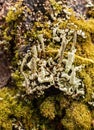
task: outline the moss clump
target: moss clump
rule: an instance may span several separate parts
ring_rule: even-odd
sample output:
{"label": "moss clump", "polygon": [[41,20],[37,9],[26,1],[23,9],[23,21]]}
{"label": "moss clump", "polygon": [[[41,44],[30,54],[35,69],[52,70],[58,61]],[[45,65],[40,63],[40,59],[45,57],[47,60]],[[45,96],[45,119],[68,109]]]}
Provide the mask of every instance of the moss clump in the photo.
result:
{"label": "moss clump", "polygon": [[83,81],[85,85],[86,90],[85,99],[83,99],[87,102],[91,100],[91,97],[93,92],[93,88],[92,79],[88,73],[83,70],[80,74],[80,77],[84,78],[83,79]]}
{"label": "moss clump", "polygon": [[20,126],[21,124],[23,128],[23,125],[25,129],[28,130],[28,129],[33,127],[34,125],[33,126],[32,112],[33,112],[28,105],[25,105],[24,101],[19,101],[18,95],[16,95],[16,90],[14,89],[4,88],[0,90],[0,128],[3,130],[3,129],[6,130],[12,130],[13,128],[13,124],[15,127],[18,123],[19,125],[17,126],[22,127]]}
{"label": "moss clump", "polygon": [[70,100],[69,100],[61,94],[57,97],[57,101],[59,102],[60,108],[61,111],[68,108],[70,104]]}
{"label": "moss clump", "polygon": [[89,43],[87,43],[87,42],[83,44],[77,44],[77,52],[75,56],[75,64],[78,65],[82,65],[84,66],[83,70],[79,73],[79,77],[82,78],[85,85],[85,96],[84,101],[87,102],[91,100],[91,97],[94,90],[93,88],[94,84],[94,46],[91,41],[91,39]]}
{"label": "moss clump", "polygon": [[87,13],[87,17],[92,18],[94,18],[94,6],[89,8],[88,7]]}
{"label": "moss clump", "polygon": [[56,114],[55,105],[54,101],[51,99],[47,99],[41,104],[40,109],[41,114],[44,116],[44,117],[49,119],[52,120],[54,119]]}
{"label": "moss clump", "polygon": [[62,123],[66,129],[67,128],[69,130],[77,130],[81,129],[86,130],[90,130],[91,128],[91,114],[89,110],[85,104],[79,103],[75,102],[77,103],[73,103],[70,108],[66,110],[66,115],[64,119],[62,119]]}
{"label": "moss clump", "polygon": [[22,13],[23,13],[24,7],[21,7],[22,2],[19,2],[15,4],[15,7],[11,7],[8,12],[6,18],[6,22],[9,23],[15,21],[20,17],[21,17]]}
{"label": "moss clump", "polygon": [[57,2],[54,0],[49,0],[53,8],[58,15],[62,10],[62,5],[61,5]]}
{"label": "moss clump", "polygon": [[[85,44],[77,44],[77,55],[81,56],[88,59],[94,60],[94,46],[91,41],[91,40],[88,42],[83,43]],[[89,49],[88,50],[88,48],[89,48]],[[82,60],[82,62],[83,62],[83,61]]]}
{"label": "moss clump", "polygon": [[75,19],[74,22],[79,28],[85,31],[91,33],[89,32],[94,32],[94,20],[92,19],[90,19],[86,21],[82,19]]}
{"label": "moss clump", "polygon": [[67,119],[64,119],[61,121],[62,123],[65,128],[63,129],[70,130],[75,130],[74,125],[74,124],[71,120]]}

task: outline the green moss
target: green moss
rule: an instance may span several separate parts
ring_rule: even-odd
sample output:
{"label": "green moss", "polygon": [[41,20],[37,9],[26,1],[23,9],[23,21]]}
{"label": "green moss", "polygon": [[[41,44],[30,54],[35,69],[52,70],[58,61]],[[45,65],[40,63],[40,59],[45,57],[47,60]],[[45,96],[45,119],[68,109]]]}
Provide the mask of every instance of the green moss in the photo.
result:
{"label": "green moss", "polygon": [[16,3],[14,7],[11,7],[7,14],[6,19],[7,24],[8,23],[14,21],[16,21],[20,16],[21,18],[22,12],[23,14],[24,7],[21,7],[21,2],[17,2],[19,3]]}
{"label": "green moss", "polygon": [[61,122],[64,126],[66,130],[77,130],[74,128],[74,124],[71,120],[67,119],[63,119],[62,121],[61,119]]}
{"label": "green moss", "polygon": [[57,2],[54,0],[50,0],[50,2],[53,8],[58,15],[62,10],[62,5],[61,5]]}
{"label": "green moss", "polygon": [[6,130],[12,130],[12,127],[13,123],[18,124],[19,121],[26,129],[27,130],[30,128],[28,127],[32,128],[33,126],[32,113],[33,111],[29,109],[31,108],[27,106],[29,105],[23,105],[24,102],[18,100],[16,94],[16,90],[14,89],[4,88],[0,90],[0,127],[4,128]]}
{"label": "green moss", "polygon": [[69,100],[67,99],[62,95],[60,95],[58,99],[58,101],[60,104],[60,109],[61,111],[68,108],[70,104]]}
{"label": "green moss", "polygon": [[[11,91],[6,88],[2,89],[0,91],[0,99],[1,97],[0,106],[1,106],[0,109],[0,126],[4,128],[10,130],[8,129],[12,130],[12,122],[10,118],[9,120],[9,116],[11,115],[11,108],[12,104],[11,103],[13,99],[12,95],[11,94],[12,91]],[[13,105],[15,102],[14,100]]]}
{"label": "green moss", "polygon": [[24,77],[20,76],[20,73],[17,69],[14,74],[13,72],[12,74],[12,78],[15,83],[15,85],[19,87],[19,90],[21,90],[23,85],[22,84],[22,83],[24,79]]}
{"label": "green moss", "polygon": [[[94,20],[92,19],[90,19],[86,21],[82,19],[76,19],[75,17],[75,21],[73,18],[74,21],[72,22],[74,23],[81,29],[85,31],[91,33],[89,32],[94,32]],[[72,21],[72,20],[71,19],[71,21]]]}
{"label": "green moss", "polygon": [[40,109],[40,111],[42,115],[46,118],[51,119],[51,120],[55,118],[55,115],[56,113],[54,101],[51,99],[47,99],[41,104]]}
{"label": "green moss", "polygon": [[90,76],[89,77],[89,73],[88,75],[85,71],[83,71],[79,74],[82,74],[80,75],[83,79],[83,81],[85,85],[86,90],[85,101],[89,101],[91,98],[91,96],[93,92],[92,86],[93,88],[92,84],[92,80]]}
{"label": "green moss", "polygon": [[87,16],[90,18],[94,18],[94,7],[90,7],[92,8],[88,8],[87,12]]}
{"label": "green moss", "polygon": [[4,39],[7,41],[9,41],[13,38],[9,35],[8,34],[9,27],[5,29],[3,33],[4,37]]}
{"label": "green moss", "polygon": [[83,65],[84,67],[82,71],[80,72],[79,77],[82,78],[83,81],[85,86],[85,90],[86,94],[85,95],[85,99],[84,99],[86,102],[90,100],[91,100],[91,96],[94,90],[93,88],[94,84],[94,45],[90,42],[91,43],[87,43],[81,44],[82,45],[77,44],[77,52],[75,56],[75,64],[78,65]]}
{"label": "green moss", "polygon": [[77,130],[81,129],[86,130],[90,130],[91,128],[91,114],[86,105],[85,105],[81,103],[73,103],[70,108],[66,110],[66,115],[64,119],[62,119],[62,123],[65,127],[66,128],[69,130],[72,129],[73,130]]}

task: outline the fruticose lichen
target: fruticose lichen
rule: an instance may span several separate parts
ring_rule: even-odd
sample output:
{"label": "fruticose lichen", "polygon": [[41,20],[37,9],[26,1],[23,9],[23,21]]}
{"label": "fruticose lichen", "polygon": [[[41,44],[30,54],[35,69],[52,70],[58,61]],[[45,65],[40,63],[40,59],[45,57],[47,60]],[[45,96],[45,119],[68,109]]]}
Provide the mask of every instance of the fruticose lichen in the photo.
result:
{"label": "fruticose lichen", "polygon": [[[90,130],[94,129],[94,37],[94,26],[93,7],[87,10],[86,16],[82,16],[83,13],[78,15],[74,10],[65,3],[65,1],[45,0],[34,1],[24,0],[17,0],[17,2],[13,2],[11,6],[8,10],[6,16],[3,17],[2,21],[2,25],[0,25],[0,50],[2,50],[4,54],[7,54],[9,64],[6,68],[10,69],[11,76],[7,81],[0,90],[0,130],[10,130],[14,129],[21,130],[64,130],[62,129],[69,130]],[[2,60],[2,64],[7,61]]]}

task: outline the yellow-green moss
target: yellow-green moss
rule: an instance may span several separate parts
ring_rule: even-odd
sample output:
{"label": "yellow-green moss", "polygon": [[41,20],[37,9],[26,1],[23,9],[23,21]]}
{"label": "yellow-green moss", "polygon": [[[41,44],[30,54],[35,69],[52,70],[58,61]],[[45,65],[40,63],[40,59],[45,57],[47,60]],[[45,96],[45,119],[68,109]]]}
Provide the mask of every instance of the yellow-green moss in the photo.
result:
{"label": "yellow-green moss", "polygon": [[47,99],[41,104],[40,109],[40,111],[42,115],[46,118],[50,119],[54,119],[55,117],[56,112],[55,108],[55,104],[53,100],[51,99]]}
{"label": "yellow-green moss", "polygon": [[62,10],[62,5],[61,5],[54,0],[49,0],[53,8],[58,15]]}
{"label": "yellow-green moss", "polygon": [[8,23],[14,21],[16,21],[21,15],[23,13],[24,7],[21,6],[21,2],[19,2],[15,4],[15,6],[10,8],[7,14],[6,19],[7,24]]}
{"label": "yellow-green moss", "polygon": [[66,115],[64,119],[62,119],[62,123],[65,127],[66,128],[69,130],[77,130],[81,129],[86,130],[90,130],[91,128],[91,122],[92,118],[91,120],[91,114],[86,105],[85,105],[81,103],[73,103],[70,108],[66,110]]}
{"label": "yellow-green moss", "polygon": [[6,129],[6,130],[9,129],[7,130],[12,130],[12,122],[10,118],[9,120],[9,115],[13,114],[11,112],[11,108],[14,103],[15,105],[15,101],[13,101],[13,96],[12,91],[9,90],[11,89],[3,88],[5,89],[1,89],[0,92],[0,126]]}
{"label": "yellow-green moss", "polygon": [[74,23],[81,29],[85,31],[91,33],[89,32],[94,32],[94,20],[92,19],[86,20],[80,19],[76,19],[72,22]]}
{"label": "yellow-green moss", "polygon": [[85,99],[83,100],[88,101],[92,98],[91,97],[93,92],[92,86],[93,88],[92,84],[92,80],[90,76],[84,71],[83,70],[80,74],[80,75],[83,79],[83,81],[85,85],[86,94],[85,95]]}
{"label": "yellow-green moss", "polygon": [[93,88],[94,84],[94,45],[90,42],[91,43],[86,43],[79,45],[81,44],[77,44],[77,51],[75,57],[75,64],[78,65],[83,65],[84,67],[82,71],[81,71],[79,76],[81,76],[79,77],[83,80],[85,87],[85,92],[86,90],[85,99],[83,100],[87,101],[91,100],[91,96],[94,90]]}
{"label": "yellow-green moss", "polygon": [[87,12],[87,16],[90,18],[94,18],[94,7],[90,7],[92,8],[88,8]]}
{"label": "yellow-green moss", "polygon": [[14,89],[4,88],[0,90],[0,127],[4,128],[6,130],[12,130],[12,124],[16,122],[17,123],[21,121],[21,124],[22,122],[25,126],[26,130],[28,130],[29,126],[31,129],[33,125],[32,116],[32,110],[29,110],[31,109],[27,106],[25,106],[22,104],[24,103],[18,100],[16,94],[16,90]]}
{"label": "yellow-green moss", "polygon": [[62,120],[61,121],[61,122],[66,129],[67,130],[76,130],[74,127],[74,123],[69,119],[64,119]]}
{"label": "yellow-green moss", "polygon": [[60,96],[59,100],[60,104],[60,109],[62,110],[68,108],[69,104],[69,102],[65,97],[61,96]]}
{"label": "yellow-green moss", "polygon": [[22,86],[22,82],[24,79],[20,74],[20,73],[17,69],[14,74],[13,72],[12,75],[12,79],[14,80],[15,84],[15,85],[19,87],[19,90],[23,88]]}
{"label": "yellow-green moss", "polygon": [[9,27],[5,29],[3,33],[4,37],[4,39],[7,41],[9,41],[13,38],[9,35],[8,34]]}

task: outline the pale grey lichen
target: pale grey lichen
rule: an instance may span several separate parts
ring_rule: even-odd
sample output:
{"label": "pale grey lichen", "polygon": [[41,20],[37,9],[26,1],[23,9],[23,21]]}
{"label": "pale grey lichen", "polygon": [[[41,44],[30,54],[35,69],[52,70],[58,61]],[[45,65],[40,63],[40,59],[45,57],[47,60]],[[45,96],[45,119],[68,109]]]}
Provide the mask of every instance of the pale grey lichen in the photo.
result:
{"label": "pale grey lichen", "polygon": [[53,42],[56,43],[54,42],[59,42],[61,46],[60,47],[60,48],[56,57],[56,60],[59,56],[59,62],[61,62],[62,61],[64,52],[67,45],[71,40],[73,38],[69,35],[66,34],[70,32],[71,31],[67,28],[68,29],[60,29],[59,27],[59,23],[60,25],[61,21],[58,21],[58,23],[54,25],[53,29],[52,27],[53,33]]}
{"label": "pale grey lichen", "polygon": [[77,33],[77,35],[82,36],[83,39],[86,39],[87,37],[84,31],[82,30],[78,30]]}
{"label": "pale grey lichen", "polygon": [[43,54],[45,57],[45,50],[44,41],[43,34],[39,34],[38,37],[38,38],[40,42],[42,47]]}
{"label": "pale grey lichen", "polygon": [[[71,23],[68,25],[67,25],[66,29],[63,28],[62,30],[59,25],[63,22],[59,19],[61,18],[57,18],[57,22],[52,26],[50,28],[52,32],[52,40],[53,44],[58,43],[60,47],[56,56],[54,57],[53,57],[46,55],[46,47],[45,43],[47,40],[42,32],[39,32],[37,35],[36,42],[30,49],[30,51],[27,51],[27,52],[24,57],[21,64],[20,71],[24,78],[23,84],[26,90],[26,93],[29,94],[37,94],[38,96],[43,95],[45,90],[50,89],[48,88],[53,87],[61,91],[66,95],[69,95],[73,97],[73,98],[80,97],[80,96],[84,97],[85,93],[83,81],[77,75],[77,74],[80,70],[81,72],[82,66],[75,66],[74,63],[76,48],[75,50],[75,45],[77,41],[77,36],[79,32],[85,37],[85,35],[83,31],[77,29],[77,26],[75,24]],[[66,49],[67,45],[72,41],[73,42],[72,46],[68,52],[66,58],[64,53]],[[76,29],[70,29],[70,26],[72,26],[76,28]],[[51,24],[50,22],[48,25],[48,27],[50,23]]]}
{"label": "pale grey lichen", "polygon": [[23,59],[22,63],[21,64],[20,71],[23,76],[25,80],[24,83],[23,83],[26,89],[27,94],[28,93],[28,89],[30,84],[30,82],[27,75],[24,71],[24,67],[27,62],[28,56],[29,58],[30,53],[27,53]]}
{"label": "pale grey lichen", "polygon": [[73,49],[72,52],[68,52],[68,59],[66,61],[65,71],[69,72],[72,67],[72,65],[74,61],[74,56],[76,55],[74,55],[76,51],[76,49]]}
{"label": "pale grey lichen", "polygon": [[[84,89],[84,85],[82,81],[78,76],[77,78],[77,72],[81,70],[82,66],[73,66],[76,49],[72,47],[72,49],[69,53],[68,51],[68,58],[66,59],[63,57],[64,51],[68,42],[67,38],[66,40],[66,35],[63,35],[62,40],[63,43],[62,43],[60,48],[59,51],[60,52],[56,61],[56,58],[49,57],[39,57],[39,55],[38,54],[42,52],[40,51],[39,53],[38,50],[41,50],[46,47],[44,47],[37,45],[33,45],[31,51],[27,53],[23,59],[21,66],[21,73],[24,77],[25,81],[26,93],[28,94],[32,94],[36,93],[38,96],[43,95],[44,91],[49,88],[52,87],[56,88],[63,92],[64,92],[65,95],[71,95],[73,98],[81,96],[83,97],[85,93]],[[43,39],[38,41],[42,41],[40,42],[43,43]],[[42,39],[43,37],[43,35],[42,34],[41,37]],[[67,43],[66,45],[65,43],[66,41]],[[25,66],[26,70],[24,68]],[[27,69],[26,67],[27,65]]]}

